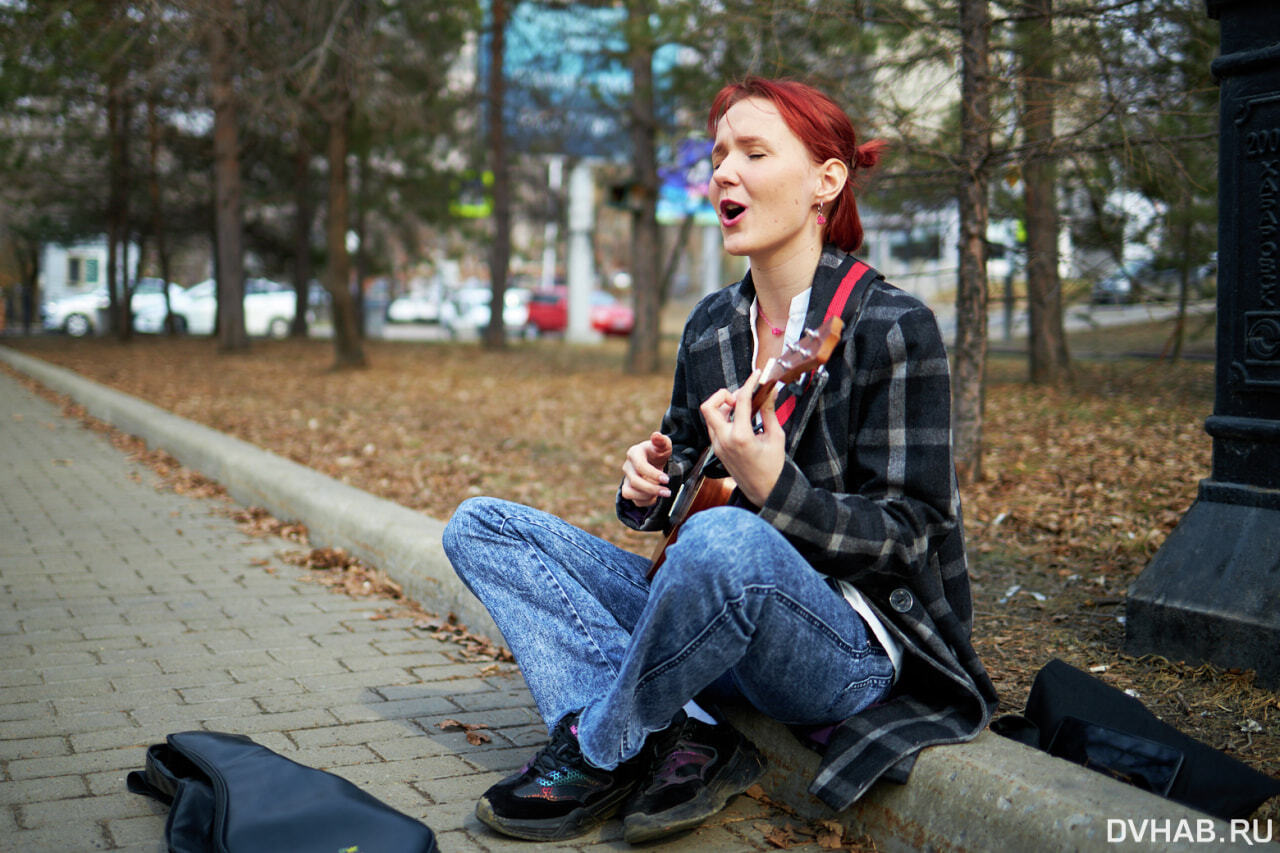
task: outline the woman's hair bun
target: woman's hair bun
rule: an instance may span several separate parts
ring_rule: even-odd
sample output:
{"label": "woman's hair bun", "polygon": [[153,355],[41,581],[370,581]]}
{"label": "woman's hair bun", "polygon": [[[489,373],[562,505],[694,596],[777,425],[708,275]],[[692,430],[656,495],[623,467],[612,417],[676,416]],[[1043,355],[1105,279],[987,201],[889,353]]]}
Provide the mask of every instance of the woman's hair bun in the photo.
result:
{"label": "woman's hair bun", "polygon": [[882,153],[888,145],[884,140],[874,139],[857,146],[851,164],[856,169],[867,169],[875,166],[878,162]]}

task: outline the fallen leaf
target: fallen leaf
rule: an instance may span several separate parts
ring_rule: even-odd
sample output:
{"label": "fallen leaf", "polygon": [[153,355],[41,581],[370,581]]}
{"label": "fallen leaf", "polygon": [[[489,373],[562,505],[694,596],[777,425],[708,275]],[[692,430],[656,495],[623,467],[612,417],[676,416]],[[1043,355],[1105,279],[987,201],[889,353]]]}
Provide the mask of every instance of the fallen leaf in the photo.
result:
{"label": "fallen leaf", "polygon": [[470,732],[489,728],[486,724],[478,723],[466,723],[453,719],[447,719],[437,724],[437,727],[446,731],[458,730]]}
{"label": "fallen leaf", "polygon": [[413,623],[413,627],[424,630],[439,630],[444,627],[446,623],[439,616],[429,615],[416,619]]}
{"label": "fallen leaf", "polygon": [[843,827],[836,830],[822,829],[816,835],[816,841],[820,848],[827,850],[835,850],[840,849],[843,845]]}
{"label": "fallen leaf", "polygon": [[777,826],[770,826],[764,833],[764,837],[767,842],[780,849],[788,849],[802,842],[795,834],[790,826],[779,827]]}

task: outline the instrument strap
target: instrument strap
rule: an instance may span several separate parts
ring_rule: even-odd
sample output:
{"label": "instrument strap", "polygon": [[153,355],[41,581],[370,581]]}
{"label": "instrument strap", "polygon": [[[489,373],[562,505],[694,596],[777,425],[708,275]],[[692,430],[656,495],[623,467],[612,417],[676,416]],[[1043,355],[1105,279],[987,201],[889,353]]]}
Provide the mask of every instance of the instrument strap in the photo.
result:
{"label": "instrument strap", "polygon": [[[861,290],[852,315],[846,325],[847,330],[851,331],[861,311],[863,299],[874,276],[870,267],[861,261],[856,260],[841,281],[827,308],[824,321],[837,316],[843,316],[848,301],[858,284],[866,279],[866,285]],[[798,395],[792,394],[777,407],[776,414],[780,425],[784,425],[795,409]]]}

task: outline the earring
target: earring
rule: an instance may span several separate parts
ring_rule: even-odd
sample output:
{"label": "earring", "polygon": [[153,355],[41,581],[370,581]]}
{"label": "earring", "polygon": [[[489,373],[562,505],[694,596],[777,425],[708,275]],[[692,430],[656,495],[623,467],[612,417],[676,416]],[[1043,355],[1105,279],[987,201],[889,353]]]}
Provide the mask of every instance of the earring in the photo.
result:
{"label": "earring", "polygon": [[827,219],[822,212],[823,203],[818,204],[817,221],[818,225],[826,225]]}

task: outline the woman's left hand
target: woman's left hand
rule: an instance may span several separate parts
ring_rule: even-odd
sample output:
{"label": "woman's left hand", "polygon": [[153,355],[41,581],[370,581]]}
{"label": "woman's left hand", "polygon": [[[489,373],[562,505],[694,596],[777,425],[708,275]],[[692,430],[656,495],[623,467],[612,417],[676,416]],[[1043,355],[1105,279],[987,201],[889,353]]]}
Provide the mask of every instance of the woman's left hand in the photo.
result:
{"label": "woman's left hand", "polygon": [[735,394],[723,388],[713,394],[699,407],[707,426],[712,449],[748,500],[761,507],[778,480],[785,463],[785,434],[777,418],[775,409],[776,387],[771,392],[760,409],[763,431],[757,434],[752,426],[751,398],[761,371],[756,370]]}

